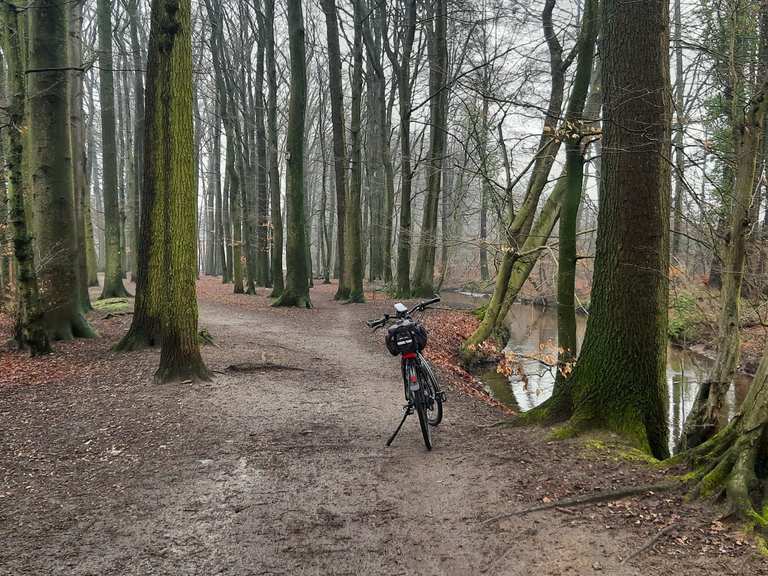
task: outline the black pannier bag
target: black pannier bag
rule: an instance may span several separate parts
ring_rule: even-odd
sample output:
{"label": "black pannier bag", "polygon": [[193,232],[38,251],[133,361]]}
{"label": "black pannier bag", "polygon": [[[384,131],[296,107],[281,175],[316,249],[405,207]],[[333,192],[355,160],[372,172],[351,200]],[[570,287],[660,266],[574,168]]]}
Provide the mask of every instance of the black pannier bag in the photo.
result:
{"label": "black pannier bag", "polygon": [[425,348],[427,341],[427,333],[425,329],[422,325],[410,321],[406,321],[394,325],[389,328],[385,339],[386,346],[391,354],[395,356],[404,353],[409,353],[420,352]]}

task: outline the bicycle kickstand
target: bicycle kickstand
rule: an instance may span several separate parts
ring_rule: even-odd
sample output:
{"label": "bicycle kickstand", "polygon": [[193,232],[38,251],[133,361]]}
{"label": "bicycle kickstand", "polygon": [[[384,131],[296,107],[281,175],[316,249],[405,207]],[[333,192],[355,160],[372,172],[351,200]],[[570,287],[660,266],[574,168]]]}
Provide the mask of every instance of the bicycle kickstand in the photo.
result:
{"label": "bicycle kickstand", "polygon": [[410,413],[409,408],[405,408],[402,420],[395,431],[386,443],[387,448],[390,446],[401,429],[406,419]]}

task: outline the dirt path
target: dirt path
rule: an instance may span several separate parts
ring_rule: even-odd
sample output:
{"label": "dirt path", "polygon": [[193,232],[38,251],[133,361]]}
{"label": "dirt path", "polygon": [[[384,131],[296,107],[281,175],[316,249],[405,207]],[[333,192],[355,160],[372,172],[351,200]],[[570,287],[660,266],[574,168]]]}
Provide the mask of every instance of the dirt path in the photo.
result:
{"label": "dirt path", "polygon": [[[383,444],[398,422],[402,402],[397,363],[384,349],[380,334],[370,335],[361,321],[388,309],[386,303],[346,306],[333,302],[329,288],[313,290],[313,311],[270,309],[264,297],[233,296],[208,279],[201,295],[201,323],[214,335],[218,347],[206,347],[206,361],[218,373],[211,384],[156,387],[150,383],[156,352],[117,356],[105,345],[95,349],[92,371],[82,378],[65,378],[55,385],[0,387],[0,574],[125,575],[259,575],[398,575],[529,575],[768,574],[768,569],[745,538],[712,522],[711,510],[682,503],[680,494],[637,497],[613,504],[535,514],[486,526],[482,520],[532,502],[614,486],[657,480],[661,476],[641,464],[606,457],[597,441],[590,451],[580,442],[548,443],[545,431],[487,428],[500,417],[490,406],[452,393],[431,454],[424,451],[415,417],[408,421],[392,449]],[[677,526],[654,547],[622,566],[621,560],[671,522]],[[247,373],[228,371],[230,364],[271,362],[282,367]],[[106,320],[101,330],[114,340],[128,319]]]}

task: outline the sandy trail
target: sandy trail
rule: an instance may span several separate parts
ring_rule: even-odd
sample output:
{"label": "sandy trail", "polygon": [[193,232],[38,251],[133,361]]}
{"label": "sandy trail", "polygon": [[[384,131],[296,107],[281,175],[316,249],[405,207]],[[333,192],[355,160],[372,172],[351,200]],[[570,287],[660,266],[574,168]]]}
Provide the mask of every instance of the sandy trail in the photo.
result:
{"label": "sandy trail", "polygon": [[[576,486],[633,480],[633,467],[624,463],[593,467],[589,459],[562,461],[578,448],[548,443],[544,431],[487,429],[500,416],[485,404],[450,392],[444,422],[434,435],[435,451],[425,452],[416,417],[410,418],[392,448],[383,445],[399,421],[402,402],[397,360],[385,351],[381,333],[372,336],[362,322],[386,310],[389,304],[341,305],[332,301],[329,288],[313,291],[313,311],[270,309],[261,295],[245,305],[202,299],[201,322],[216,338],[217,347],[206,347],[206,361],[218,374],[209,384],[154,387],[146,369],[124,387],[96,380],[75,403],[70,389],[55,392],[46,414],[40,414],[40,402],[30,405],[23,389],[0,398],[8,406],[0,411],[7,424],[11,410],[50,442],[77,445],[95,429],[117,426],[100,452],[84,462],[54,450],[35,465],[22,464],[31,489],[3,467],[10,496],[0,499],[0,574],[133,575],[340,575],[609,574],[613,575],[682,574],[759,574],[763,564],[749,552],[718,556],[690,549],[676,555],[650,550],[625,566],[619,561],[646,541],[640,527],[605,524],[604,511],[543,512],[488,526],[482,520],[547,495],[549,482],[573,475]],[[233,363],[265,361],[291,368],[244,373],[226,370]],[[29,432],[17,427],[8,438],[17,455]],[[76,415],[90,401],[98,414],[83,424]],[[57,422],[70,414],[72,418],[43,432],[47,418]],[[151,352],[136,354],[135,359],[156,359]]]}

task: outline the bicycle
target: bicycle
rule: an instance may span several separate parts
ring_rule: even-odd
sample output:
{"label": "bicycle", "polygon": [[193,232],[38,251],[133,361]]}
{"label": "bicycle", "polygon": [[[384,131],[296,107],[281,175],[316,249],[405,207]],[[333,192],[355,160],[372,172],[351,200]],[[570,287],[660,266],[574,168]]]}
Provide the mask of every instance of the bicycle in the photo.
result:
{"label": "bicycle", "polygon": [[418,416],[423,439],[427,450],[432,450],[431,428],[438,426],[443,419],[443,404],[446,399],[431,365],[421,354],[427,343],[427,333],[422,323],[411,316],[416,312],[423,312],[431,305],[440,301],[439,296],[430,300],[418,303],[410,309],[401,303],[395,304],[395,317],[386,314],[380,319],[367,321],[367,325],[375,331],[393,321],[393,325],[388,328],[385,342],[390,354],[401,357],[401,368],[406,404],[403,409],[404,415],[399,425],[385,445],[390,446],[401,429],[407,417],[415,412]]}

